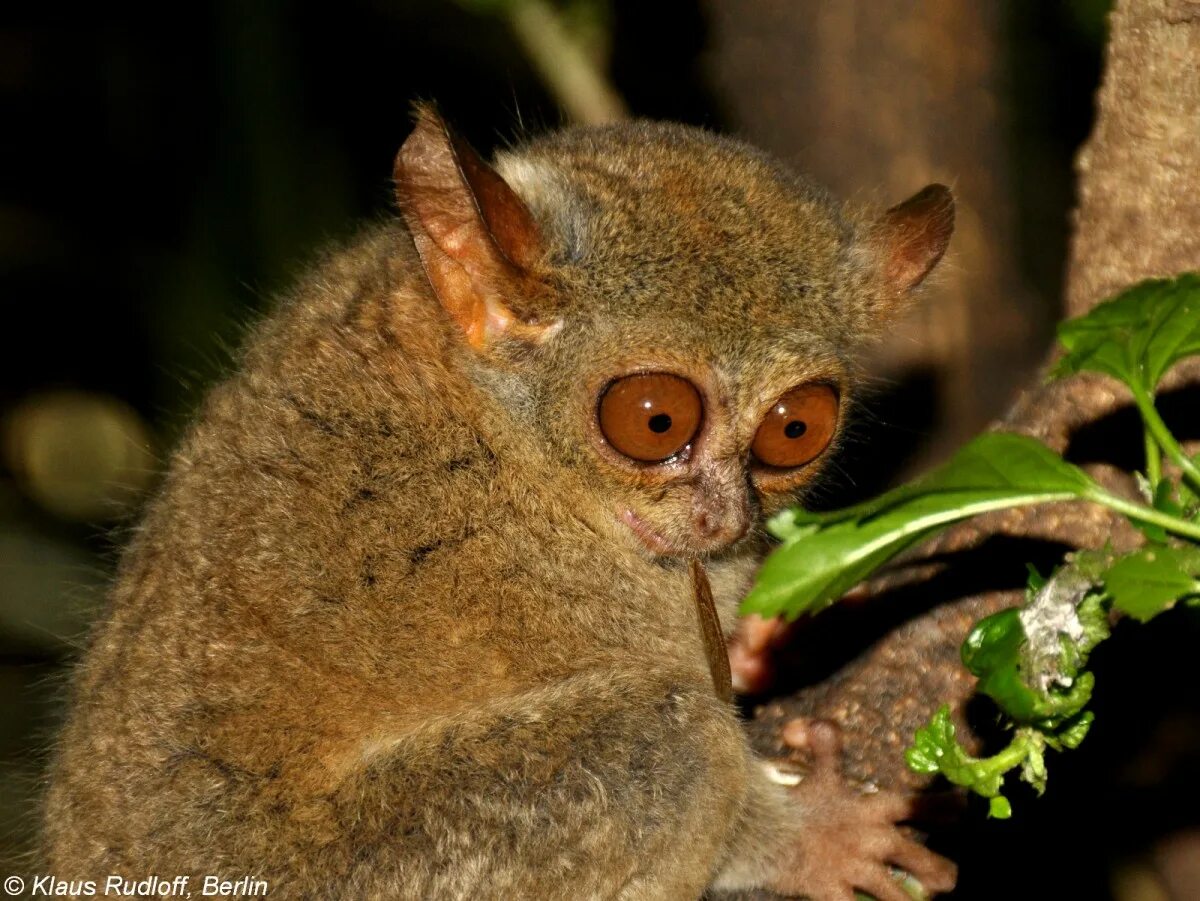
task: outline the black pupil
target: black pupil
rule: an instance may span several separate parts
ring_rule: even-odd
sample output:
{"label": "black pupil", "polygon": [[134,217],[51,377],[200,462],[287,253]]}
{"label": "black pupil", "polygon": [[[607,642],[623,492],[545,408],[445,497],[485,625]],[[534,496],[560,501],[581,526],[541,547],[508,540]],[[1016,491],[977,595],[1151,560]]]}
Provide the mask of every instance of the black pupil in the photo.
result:
{"label": "black pupil", "polygon": [[795,439],[804,435],[807,430],[807,426],[805,422],[797,420],[793,420],[786,425],[784,431],[785,435],[790,439]]}
{"label": "black pupil", "polygon": [[667,413],[660,413],[653,416],[649,419],[649,428],[654,432],[660,434],[667,432],[672,427],[672,419]]}

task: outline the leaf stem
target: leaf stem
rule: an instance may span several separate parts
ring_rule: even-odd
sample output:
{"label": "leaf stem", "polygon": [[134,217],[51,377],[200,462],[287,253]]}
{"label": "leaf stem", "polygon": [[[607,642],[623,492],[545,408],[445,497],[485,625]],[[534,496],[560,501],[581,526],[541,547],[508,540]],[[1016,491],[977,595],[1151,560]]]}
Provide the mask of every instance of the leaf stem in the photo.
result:
{"label": "leaf stem", "polygon": [[[1028,755],[1032,741],[1024,730],[1018,730],[1008,746],[990,757],[980,759],[979,763],[998,773],[1007,773],[1021,764]],[[1004,709],[1002,703],[1000,708]]]}
{"label": "leaf stem", "polygon": [[1095,492],[1089,492],[1088,498],[1132,519],[1160,526],[1167,531],[1200,542],[1200,523],[1193,523],[1141,504],[1138,504],[1100,490]]}
{"label": "leaf stem", "polygon": [[1146,475],[1152,491],[1156,489],[1162,477],[1161,462],[1161,451],[1148,427],[1143,432],[1144,440]]}
{"label": "leaf stem", "polygon": [[1193,463],[1180,446],[1158,413],[1151,395],[1140,385],[1130,385],[1136,405],[1140,412],[1146,429],[1170,459],[1178,466],[1185,476],[1196,488],[1200,489],[1200,468]]}

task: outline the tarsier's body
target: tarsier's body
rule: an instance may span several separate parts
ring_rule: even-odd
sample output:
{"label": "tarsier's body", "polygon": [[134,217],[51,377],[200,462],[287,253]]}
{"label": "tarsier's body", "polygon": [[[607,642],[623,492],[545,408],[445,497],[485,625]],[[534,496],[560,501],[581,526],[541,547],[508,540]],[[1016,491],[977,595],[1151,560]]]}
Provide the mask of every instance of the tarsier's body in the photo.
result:
{"label": "tarsier's body", "polygon": [[[746,743],[732,707],[717,698],[701,638],[688,561],[702,557],[727,628],[761,551],[754,523],[791,500],[820,463],[770,467],[754,456],[770,413],[797,386],[819,395],[807,455],[822,457],[854,389],[854,352],[938,259],[950,234],[951,203],[937,188],[875,220],[858,220],[744,145],[680,127],[643,125],[556,134],[500,158],[495,175],[425,109],[396,166],[403,221],[379,229],[326,260],[249,344],[240,374],[213,392],[123,562],[111,609],[83,664],[47,797],[47,870],[62,878],[193,874],[258,875],[278,897],[513,898],[697,898],[705,889],[761,886],[840,899],[855,884],[895,898],[884,860],[918,871],[933,888],[946,887],[948,869],[893,829],[893,799],[843,797],[824,776],[792,792],[772,782]],[[638,374],[663,374],[674,419],[656,419],[647,435],[632,434],[615,385]]]}

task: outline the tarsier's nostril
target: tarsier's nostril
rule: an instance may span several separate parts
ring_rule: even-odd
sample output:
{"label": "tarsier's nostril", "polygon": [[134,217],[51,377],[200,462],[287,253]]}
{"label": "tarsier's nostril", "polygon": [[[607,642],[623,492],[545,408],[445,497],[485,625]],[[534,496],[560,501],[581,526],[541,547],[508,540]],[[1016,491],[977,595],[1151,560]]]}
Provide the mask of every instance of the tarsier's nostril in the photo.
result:
{"label": "tarsier's nostril", "polygon": [[743,513],[732,516],[725,522],[725,529],[727,533],[727,540],[731,542],[736,541],[744,536],[747,532],[749,528],[749,518]]}
{"label": "tarsier's nostril", "polygon": [[698,536],[707,539],[721,537],[728,541],[735,541],[746,533],[748,526],[747,517],[731,513],[724,516],[709,510],[704,510],[697,513],[694,520],[695,529]]}

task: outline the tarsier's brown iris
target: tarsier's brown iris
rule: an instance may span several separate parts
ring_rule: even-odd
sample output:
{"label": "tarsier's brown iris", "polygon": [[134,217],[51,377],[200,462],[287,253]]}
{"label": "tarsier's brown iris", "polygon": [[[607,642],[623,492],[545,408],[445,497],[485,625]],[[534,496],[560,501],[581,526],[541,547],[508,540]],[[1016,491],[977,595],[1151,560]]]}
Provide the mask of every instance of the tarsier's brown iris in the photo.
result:
{"label": "tarsier's brown iris", "polygon": [[662,462],[680,453],[695,436],[702,418],[702,402],[698,391],[691,383],[680,377],[663,373],[628,375],[612,383],[601,398],[599,408],[600,429],[608,443],[623,455],[642,462]]}
{"label": "tarsier's brown iris", "polygon": [[775,468],[793,468],[801,466],[816,458],[828,445],[834,433],[838,416],[838,396],[830,386],[822,384],[808,384],[794,388],[781,397],[772,407],[757,430],[751,449],[755,458],[762,463]]}
{"label": "tarsier's brown iris", "polygon": [[[698,390],[686,379],[665,373],[633,374],[614,381],[601,396],[599,407],[599,425],[605,440],[620,453],[636,461],[650,463],[663,462],[681,453],[695,437],[703,416],[703,404]],[[782,396],[771,408],[757,430],[751,448],[754,459],[767,466],[782,469],[800,467],[817,457],[828,445],[835,431],[838,415],[838,397],[833,388],[814,382],[794,388]]]}

